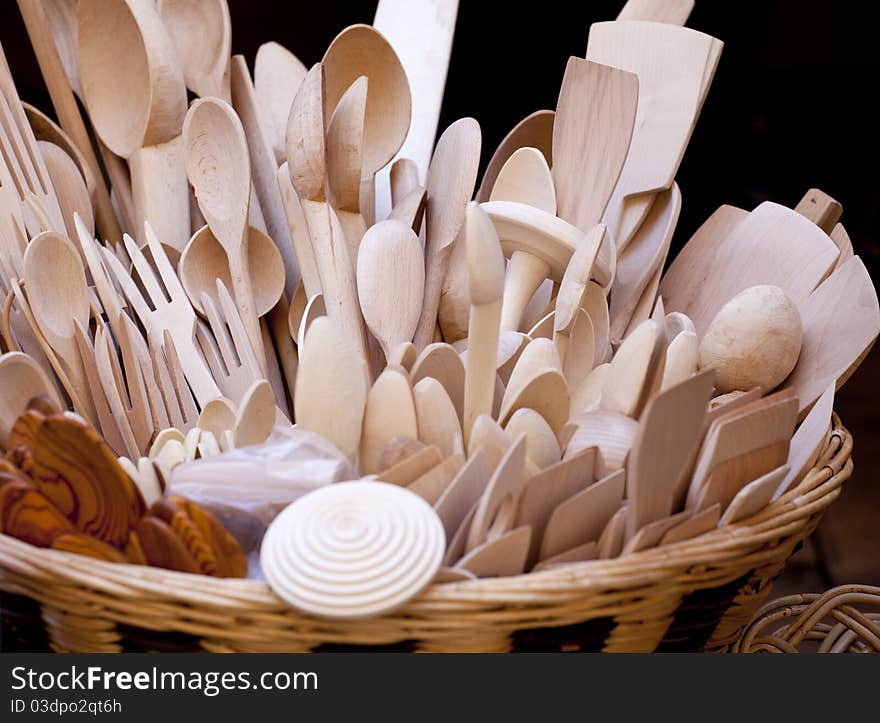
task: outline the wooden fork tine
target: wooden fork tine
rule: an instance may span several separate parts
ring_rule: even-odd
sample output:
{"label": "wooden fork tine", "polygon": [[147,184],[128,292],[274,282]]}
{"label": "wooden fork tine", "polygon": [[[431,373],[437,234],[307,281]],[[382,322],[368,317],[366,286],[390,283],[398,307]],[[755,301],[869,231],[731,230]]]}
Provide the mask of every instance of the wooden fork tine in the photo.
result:
{"label": "wooden fork tine", "polygon": [[142,284],[155,308],[167,305],[168,301],[152,267],[134,241],[128,234],[124,234],[123,239],[126,250],[137,272]]}
{"label": "wooden fork tine", "polygon": [[151,414],[144,381],[132,344],[132,328],[135,324],[125,314],[120,312],[118,323],[120,333],[117,339],[121,353],[127,391],[130,400],[129,415],[129,421],[141,454],[145,454],[151,441],[153,433]]}
{"label": "wooden fork tine", "polygon": [[151,311],[145,299],[129,274],[112,250],[105,248],[103,250],[104,258],[112,273],[135,312],[142,319],[151,313]]}
{"label": "wooden fork tine", "polygon": [[127,455],[132,459],[137,459],[140,455],[136,441],[125,411],[125,405],[121,383],[121,372],[118,368],[118,360],[110,342],[107,330],[99,327],[96,332],[94,346],[96,364],[106,399],[118,426]]}
{"label": "wooden fork tine", "polygon": [[222,281],[218,278],[216,282],[221,309],[225,318],[238,357],[242,366],[249,370],[254,380],[263,378],[260,366],[242,321],[240,317],[234,300]]}
{"label": "wooden fork tine", "polygon": [[124,312],[120,315],[124,317],[122,324],[126,327],[133,352],[138,364],[149,404],[149,411],[154,432],[158,432],[171,426],[165,404],[156,375],[148,346],[133,320],[131,320]]}
{"label": "wooden fork tine", "polygon": [[111,327],[115,334],[119,335],[120,331],[117,327],[119,316],[124,305],[112,283],[101,253],[101,247],[85,226],[76,212],[74,218],[82,254],[85,259],[94,284]]}
{"label": "wooden fork tine", "polygon": [[155,267],[161,278],[168,293],[169,298],[173,301],[182,299],[190,303],[174,268],[170,262],[164,249],[155,234],[150,224],[145,221],[145,235],[151,252]]}
{"label": "wooden fork tine", "polygon": [[213,299],[204,291],[201,295],[201,302],[210,326],[213,336],[227,375],[234,369],[238,367],[241,363],[230,335],[226,322]]}
{"label": "wooden fork tine", "polygon": [[166,330],[164,336],[164,345],[165,355],[172,373],[172,379],[179,403],[184,425],[178,428],[185,432],[195,426],[198,420],[198,409],[192,394],[186,381],[174,343],[170,333]]}
{"label": "wooden fork tine", "polygon": [[162,396],[169,420],[169,426],[181,429],[184,424],[184,420],[167,360],[161,345],[153,344],[149,349],[155,376]]}
{"label": "wooden fork tine", "polygon": [[196,335],[198,344],[215,380],[221,380],[229,374],[228,370],[222,358],[222,354],[214,335],[211,330],[205,322],[199,320],[197,323]]}

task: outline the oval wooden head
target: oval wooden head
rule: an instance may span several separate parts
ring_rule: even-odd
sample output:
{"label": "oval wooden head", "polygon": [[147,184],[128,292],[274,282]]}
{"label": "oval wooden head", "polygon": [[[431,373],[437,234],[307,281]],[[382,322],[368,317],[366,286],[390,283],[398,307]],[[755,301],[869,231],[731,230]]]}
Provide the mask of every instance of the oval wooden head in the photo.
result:
{"label": "oval wooden head", "polygon": [[464,219],[464,207],[472,196],[477,173],[481,148],[481,133],[479,125],[473,118],[462,118],[450,125],[439,138],[427,173],[427,236],[431,247],[438,250],[452,243],[459,232]]}
{"label": "oval wooden head", "polygon": [[312,67],[300,86],[289,112],[285,138],[291,182],[300,200],[325,201],[325,179],[326,175],[325,156],[324,75],[322,65],[318,63]]}
{"label": "oval wooden head", "polygon": [[239,243],[247,220],[250,189],[250,159],[245,135],[240,119],[229,104],[217,98],[195,100],[186,116],[183,131],[186,148],[186,163],[187,175],[194,188],[199,207],[221,245],[228,249],[230,243]]}
{"label": "oval wooden head", "polygon": [[327,129],[327,169],[328,179],[336,209],[358,212],[360,186],[363,164],[363,148],[366,106],[368,95],[368,78],[360,75],[344,93],[332,114]]}
{"label": "oval wooden head", "polygon": [[325,112],[330,114],[346,91],[359,76],[366,76],[369,80],[370,93],[367,100],[364,135],[363,170],[365,177],[388,164],[401,147],[409,130],[412,108],[410,88],[404,68],[390,43],[373,26],[356,24],[342,30],[331,43],[322,59],[326,80]]}
{"label": "oval wooden head", "polygon": [[471,303],[475,305],[491,303],[500,299],[503,295],[505,267],[504,259],[497,233],[491,220],[477,202],[470,202],[466,208],[465,234],[464,239],[466,246],[469,291]]}
{"label": "oval wooden head", "polygon": [[48,337],[72,339],[75,331],[74,319],[88,324],[90,312],[87,282],[79,253],[70,240],[61,234],[49,231],[36,236],[27,247],[24,257],[24,275],[29,303],[42,331]]}
{"label": "oval wooden head", "polygon": [[158,5],[159,14],[173,42],[179,58],[187,87],[201,97],[217,93],[228,64],[231,51],[231,24],[227,0],[159,0]]}
{"label": "oval wooden head", "polygon": [[505,163],[499,172],[489,199],[493,201],[513,201],[530,205],[555,215],[556,211],[556,195],[552,173],[545,157],[537,148],[525,147],[515,151]]}
{"label": "oval wooden head", "polygon": [[267,137],[272,147],[279,165],[286,160],[285,131],[292,102],[308,70],[294,54],[276,42],[267,42],[260,46],[257,52],[254,64],[254,90],[256,95],[258,106],[263,113],[261,117]]}

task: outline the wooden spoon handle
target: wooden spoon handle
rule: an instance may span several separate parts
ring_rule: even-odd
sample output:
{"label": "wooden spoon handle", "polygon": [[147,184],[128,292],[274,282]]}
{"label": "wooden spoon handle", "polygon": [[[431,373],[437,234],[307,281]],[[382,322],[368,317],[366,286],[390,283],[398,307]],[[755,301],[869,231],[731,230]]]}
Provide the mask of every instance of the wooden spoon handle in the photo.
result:
{"label": "wooden spoon handle", "polygon": [[414,345],[419,353],[429,344],[433,341],[436,326],[442,288],[448,267],[453,245],[452,244],[428,254],[426,266],[426,272],[422,311],[413,340]]}
{"label": "wooden spoon handle", "polygon": [[518,331],[523,313],[528,303],[540,285],[547,277],[550,272],[550,268],[546,262],[530,254],[517,251],[512,254],[506,273],[501,321],[501,331]]}
{"label": "wooden spoon handle", "polygon": [[495,389],[496,361],[499,336],[499,321],[502,311],[502,300],[485,304],[471,305],[469,328],[469,338],[478,342],[470,345],[467,357],[464,396],[464,439],[469,440],[474,422],[481,415],[486,414],[491,416]]}
{"label": "wooden spoon handle", "polygon": [[240,246],[239,253],[229,253],[229,265],[232,284],[232,292],[238,312],[263,375],[267,373],[267,364],[261,329],[255,306],[252,283],[250,273],[247,248],[247,241]]}

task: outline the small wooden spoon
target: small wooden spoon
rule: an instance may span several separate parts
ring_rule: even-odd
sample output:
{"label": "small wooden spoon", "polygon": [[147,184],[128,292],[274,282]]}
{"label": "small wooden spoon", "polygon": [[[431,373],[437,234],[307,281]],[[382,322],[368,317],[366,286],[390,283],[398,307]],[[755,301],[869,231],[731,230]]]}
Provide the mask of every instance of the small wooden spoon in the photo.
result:
{"label": "small wooden spoon", "polygon": [[544,418],[534,410],[526,408],[521,408],[512,414],[504,429],[512,438],[516,438],[521,434],[525,434],[527,447],[526,452],[528,458],[541,470],[560,462],[562,454],[556,434]]}
{"label": "small wooden spoon", "polygon": [[209,432],[217,439],[221,438],[224,432],[235,428],[236,409],[233,403],[225,397],[219,397],[206,404],[200,412],[197,425],[201,430]]}
{"label": "small wooden spoon", "polygon": [[472,118],[463,118],[450,125],[438,140],[428,172],[427,187],[426,273],[424,300],[418,326],[413,341],[419,352],[432,341],[436,324],[442,285],[447,272],[452,245],[465,221],[465,208],[473,192],[477,174],[481,147],[480,125]]}
{"label": "small wooden spoon", "polygon": [[78,213],[89,233],[94,234],[94,218],[89,191],[76,163],[67,153],[54,143],[37,141],[57,196],[68,237],[72,239],[78,238],[73,213]]}
{"label": "small wooden spoon", "polygon": [[[214,97],[195,101],[186,115],[183,132],[186,148],[187,174],[195,190],[200,209],[217,241],[226,253],[236,305],[261,368],[266,373],[266,360],[255,303],[249,260],[248,212],[250,192],[250,162],[246,138],[239,118],[230,105]],[[255,270],[260,276],[262,286],[262,270]]]}
{"label": "small wooden spoon", "polygon": [[417,417],[412,388],[405,374],[399,369],[390,366],[383,370],[372,386],[366,398],[359,452],[359,465],[362,474],[371,474],[380,471],[379,461],[383,452],[391,441],[398,437],[416,438],[418,434]]}
{"label": "small wooden spoon", "polygon": [[416,359],[411,368],[411,378],[414,385],[425,378],[433,378],[441,383],[449,396],[456,410],[460,420],[463,419],[465,374],[465,367],[459,354],[448,344],[437,342],[427,346]]}
{"label": "small wooden spoon", "polygon": [[426,377],[413,386],[413,395],[418,423],[418,439],[426,444],[437,446],[445,457],[456,454],[464,454],[464,447],[461,426],[456,410],[446,391],[439,381],[430,377]]}
{"label": "small wooden spoon", "polygon": [[[217,240],[209,226],[205,225],[193,235],[183,252],[177,267],[180,279],[194,308],[201,314],[206,314],[200,303],[202,292],[216,299],[216,280],[221,279],[227,288],[233,288],[228,259],[223,248]],[[248,230],[247,252],[248,258],[248,268],[251,274],[251,286],[254,291],[254,309],[257,316],[264,316],[277,304],[284,290],[285,282],[285,272],[282,257],[275,243],[267,234],[252,226]]]}
{"label": "small wooden spoon", "polygon": [[24,413],[31,399],[43,395],[47,396],[51,402],[60,409],[65,407],[54,384],[34,360],[23,352],[11,351],[0,356],[0,446],[5,448],[9,433],[19,416]]}
{"label": "small wooden spoon", "polygon": [[188,88],[201,98],[215,96],[228,101],[230,97],[228,69],[231,50],[231,23],[227,0],[158,0],[158,11],[173,42],[182,66],[184,78]]}
{"label": "small wooden spoon", "polygon": [[374,225],[363,237],[357,264],[357,284],[361,310],[368,327],[379,342],[388,361],[397,345],[411,340],[417,326],[424,292],[424,264],[419,240],[411,228],[398,221],[388,220]]}
{"label": "small wooden spoon", "polygon": [[490,220],[478,204],[472,203],[467,206],[465,233],[471,306],[469,328],[470,343],[467,357],[464,392],[464,414],[463,429],[465,438],[469,438],[474,422],[478,416],[491,413],[494,393],[494,385],[504,280],[504,261],[497,234]]}
{"label": "small wooden spoon", "polygon": [[264,443],[271,433],[276,421],[276,405],[274,393],[271,385],[265,378],[254,382],[244,395],[236,411],[233,430],[236,448]]}
{"label": "small wooden spoon", "polygon": [[291,105],[308,70],[294,54],[276,42],[266,42],[258,48],[254,64],[254,88],[261,113],[262,124],[279,166],[286,160],[285,133]]}

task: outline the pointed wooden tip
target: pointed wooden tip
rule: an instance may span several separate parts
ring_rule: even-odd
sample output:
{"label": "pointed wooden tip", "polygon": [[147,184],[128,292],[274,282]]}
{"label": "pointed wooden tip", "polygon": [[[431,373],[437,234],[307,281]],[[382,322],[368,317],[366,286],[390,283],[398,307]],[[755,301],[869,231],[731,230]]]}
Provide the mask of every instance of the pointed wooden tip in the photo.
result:
{"label": "pointed wooden tip", "polygon": [[325,201],[325,178],[326,174],[325,157],[324,77],[322,63],[317,63],[310,70],[303,81],[291,106],[285,138],[291,182],[301,200]]}

